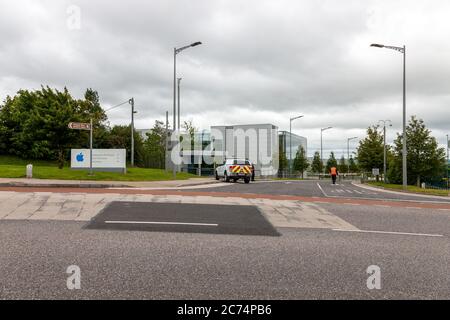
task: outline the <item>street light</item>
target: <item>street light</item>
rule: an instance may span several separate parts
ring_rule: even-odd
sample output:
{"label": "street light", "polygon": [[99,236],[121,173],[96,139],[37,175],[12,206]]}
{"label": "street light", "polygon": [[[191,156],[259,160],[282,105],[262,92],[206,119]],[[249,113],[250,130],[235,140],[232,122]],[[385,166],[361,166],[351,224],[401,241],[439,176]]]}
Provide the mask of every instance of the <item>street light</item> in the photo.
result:
{"label": "street light", "polygon": [[331,125],[330,127],[322,128],[321,129],[321,163],[323,168],[323,140],[322,135],[323,137],[323,131],[325,131],[332,128]]}
{"label": "street light", "polygon": [[406,190],[407,188],[407,150],[406,143],[407,145],[406,130],[406,46],[401,47],[391,46],[387,46],[380,44],[371,44],[370,47],[385,48],[401,52],[403,55],[403,135],[402,166],[402,176],[403,189]]}
{"label": "street light", "polygon": [[348,173],[350,173],[350,163],[349,159],[350,161],[349,150],[349,142],[354,139],[356,139],[359,137],[350,137],[352,138],[348,138],[347,141],[347,147],[348,163]]}
{"label": "street light", "polygon": [[[177,54],[186,49],[197,46],[202,44],[203,43],[198,41],[189,45],[178,48],[175,47],[173,57],[174,57],[173,88],[173,130],[175,131],[177,127],[176,126],[176,84],[177,80],[176,71],[176,58]],[[173,166],[173,174],[174,180],[176,177],[176,169],[174,164]]]}
{"label": "street light", "polygon": [[134,114],[138,112],[134,110],[134,98],[130,98],[128,102],[131,106],[131,167],[134,167]]}
{"label": "street light", "polygon": [[390,120],[379,120],[379,124],[381,121],[383,124],[383,131],[384,147],[383,151],[384,155],[383,166],[383,170],[384,180],[383,178],[385,185],[387,182],[386,174],[387,172],[387,159],[386,140],[386,124],[388,121],[390,128],[392,125],[392,121]]}
{"label": "street light", "polygon": [[300,118],[304,117],[303,115],[291,118],[290,119],[290,133],[289,140],[290,144],[289,153],[290,154],[289,159],[289,173],[291,176],[292,172],[292,142],[291,144],[292,138],[292,121]]}
{"label": "street light", "polygon": [[189,45],[178,48],[174,47],[174,66],[173,85],[173,115],[174,131],[176,127],[176,84],[177,80],[176,75],[176,58],[177,54],[186,49],[197,46],[202,44],[203,43],[198,41],[193,43]]}
{"label": "street light", "polygon": [[182,79],[183,78],[177,78],[178,91],[177,96],[178,94],[178,116],[177,129],[180,130],[180,83]]}
{"label": "street light", "polygon": [[449,151],[450,145],[449,136],[448,134],[446,135],[447,139],[447,146],[446,144],[447,152],[447,167],[446,165],[447,171],[447,189],[448,189],[450,184],[449,183],[449,161],[450,163],[449,158]]}

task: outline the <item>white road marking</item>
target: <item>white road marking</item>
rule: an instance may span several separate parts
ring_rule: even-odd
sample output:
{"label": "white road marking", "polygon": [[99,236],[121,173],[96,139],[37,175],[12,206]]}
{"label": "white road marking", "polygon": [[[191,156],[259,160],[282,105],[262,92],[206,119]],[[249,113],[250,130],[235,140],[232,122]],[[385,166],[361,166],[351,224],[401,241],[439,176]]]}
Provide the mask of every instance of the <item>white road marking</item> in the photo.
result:
{"label": "white road marking", "polygon": [[317,185],[325,197],[329,197],[328,196],[324,191],[318,182]]}
{"label": "white road marking", "polygon": [[436,237],[443,237],[443,235],[437,234],[429,234],[415,233],[397,232],[381,231],[361,230],[356,230],[336,229],[332,229],[333,231],[348,232],[368,233],[386,234],[401,235],[421,236]]}
{"label": "white road marking", "polygon": [[151,224],[158,225],[156,224],[171,225],[182,225],[201,226],[213,226],[217,228],[218,224],[198,223],[192,223],[172,222],[165,222],[161,221],[161,222],[141,221],[105,221],[106,224]]}
{"label": "white road marking", "polygon": [[344,190],[347,191],[349,193],[354,193],[350,190]]}

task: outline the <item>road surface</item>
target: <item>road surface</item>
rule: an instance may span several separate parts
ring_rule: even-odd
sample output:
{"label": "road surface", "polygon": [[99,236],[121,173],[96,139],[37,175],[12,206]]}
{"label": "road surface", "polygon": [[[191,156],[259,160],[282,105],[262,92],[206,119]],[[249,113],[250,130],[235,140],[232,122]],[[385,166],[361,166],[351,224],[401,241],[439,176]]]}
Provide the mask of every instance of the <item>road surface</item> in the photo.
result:
{"label": "road surface", "polygon": [[[117,190],[0,188],[0,201],[3,205],[0,215],[0,271],[0,299],[132,299],[421,299],[450,299],[450,208],[448,200],[377,192],[348,184],[333,186],[324,182],[290,182],[280,181],[249,184],[220,184],[211,188],[194,188],[175,190]],[[80,289],[68,290],[66,269],[72,265],[79,266],[81,274]],[[380,270],[380,289],[369,289],[366,282],[371,275],[366,271],[375,266]]]}

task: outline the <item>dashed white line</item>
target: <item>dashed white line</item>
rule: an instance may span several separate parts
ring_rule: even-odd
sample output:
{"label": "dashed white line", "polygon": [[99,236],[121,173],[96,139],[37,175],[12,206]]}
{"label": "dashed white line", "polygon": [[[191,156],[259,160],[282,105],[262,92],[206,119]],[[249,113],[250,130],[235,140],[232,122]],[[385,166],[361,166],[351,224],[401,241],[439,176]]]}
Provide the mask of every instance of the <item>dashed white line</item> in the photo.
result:
{"label": "dashed white line", "polygon": [[105,221],[106,224],[140,224],[169,225],[181,225],[200,226],[212,226],[217,227],[218,225],[219,224],[199,223],[193,223],[173,222],[167,222],[159,221],[161,222],[151,221]]}
{"label": "dashed white line", "polygon": [[415,233],[399,232],[381,231],[361,230],[340,229],[339,229],[332,229],[333,231],[346,232],[368,233],[384,234],[401,235],[421,236],[436,237],[443,237],[443,235],[437,234],[429,234]]}

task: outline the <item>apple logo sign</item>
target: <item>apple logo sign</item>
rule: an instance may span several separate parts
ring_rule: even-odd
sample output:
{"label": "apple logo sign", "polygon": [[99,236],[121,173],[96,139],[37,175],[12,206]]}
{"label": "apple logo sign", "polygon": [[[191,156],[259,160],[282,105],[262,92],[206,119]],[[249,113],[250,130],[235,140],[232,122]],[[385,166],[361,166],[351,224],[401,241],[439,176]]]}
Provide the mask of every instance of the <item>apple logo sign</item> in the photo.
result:
{"label": "apple logo sign", "polygon": [[79,162],[83,162],[84,160],[84,156],[81,152],[76,156],[76,160]]}

